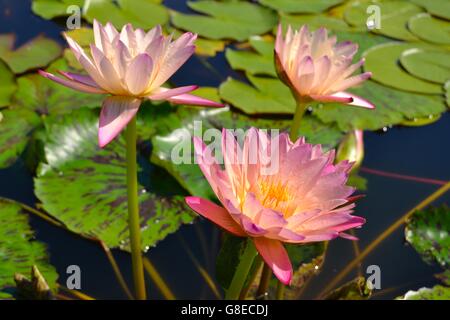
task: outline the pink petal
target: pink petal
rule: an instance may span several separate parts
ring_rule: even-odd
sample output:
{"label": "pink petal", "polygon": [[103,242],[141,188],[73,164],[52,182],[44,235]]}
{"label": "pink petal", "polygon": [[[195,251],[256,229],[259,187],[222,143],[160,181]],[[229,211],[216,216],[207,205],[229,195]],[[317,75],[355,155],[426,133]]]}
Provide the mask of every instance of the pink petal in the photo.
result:
{"label": "pink petal", "polygon": [[68,79],[74,81],[82,83],[89,86],[100,88],[97,84],[90,76],[61,71],[58,71],[59,73]]}
{"label": "pink petal", "polygon": [[167,99],[169,101],[176,104],[193,105],[197,106],[218,107],[224,107],[224,105],[220,103],[219,103],[206,99],[194,95],[186,94],[180,94],[182,95],[173,96]]}
{"label": "pink petal", "polygon": [[339,92],[339,94],[344,95],[350,96],[353,100],[352,102],[347,105],[362,107],[370,109],[374,109],[375,107],[375,105],[371,103],[371,102],[360,97],[347,92]]}
{"label": "pink petal", "polygon": [[258,252],[264,260],[267,265],[273,270],[275,276],[284,284],[289,285],[291,281],[293,272],[291,263],[288,255],[286,250],[280,241],[276,240],[269,239],[262,237],[254,238],[254,243]]}
{"label": "pink petal", "polygon": [[199,214],[213,222],[227,231],[235,235],[240,236],[246,236],[245,232],[242,229],[232,218],[228,212],[223,208],[219,206],[208,200],[197,197],[190,197],[192,196],[184,198],[189,207]]}
{"label": "pink petal", "polygon": [[103,94],[107,92],[97,87],[93,87],[79,82],[65,79],[57,77],[54,75],[50,73],[46,72],[42,70],[38,70],[39,74],[55,82],[65,86],[82,92],[88,93]]}
{"label": "pink petal", "polygon": [[185,86],[172,89],[165,88],[161,87],[159,89],[155,90],[155,93],[147,97],[151,100],[166,100],[175,96],[178,96],[192,91],[197,89],[198,87],[199,86],[192,85],[190,86]]}
{"label": "pink petal", "polygon": [[131,62],[126,71],[125,80],[127,86],[131,93],[136,95],[144,92],[147,88],[149,84],[152,73],[153,67],[153,62],[151,58],[147,53],[143,53],[136,56]]}
{"label": "pink petal", "polygon": [[339,233],[339,235],[340,237],[348,240],[356,241],[360,240],[357,237],[350,234],[344,233],[340,232],[342,233]]}
{"label": "pink petal", "polygon": [[110,96],[103,101],[102,109],[100,114],[98,138],[101,149],[115,138],[136,114],[142,101],[132,97],[116,96]]}
{"label": "pink petal", "polygon": [[310,97],[315,100],[321,102],[336,102],[340,103],[349,104],[353,102],[353,98],[351,96],[343,95],[341,94],[343,93],[336,93],[338,94],[326,95],[311,95]]}

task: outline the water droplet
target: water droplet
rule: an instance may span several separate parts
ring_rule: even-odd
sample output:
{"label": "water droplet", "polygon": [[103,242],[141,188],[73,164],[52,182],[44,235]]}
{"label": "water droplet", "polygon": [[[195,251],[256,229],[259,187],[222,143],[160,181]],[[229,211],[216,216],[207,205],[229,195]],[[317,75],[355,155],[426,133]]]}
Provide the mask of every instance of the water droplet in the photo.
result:
{"label": "water droplet", "polygon": [[155,219],[155,224],[158,224],[160,221],[160,219]]}
{"label": "water droplet", "polygon": [[382,131],[385,132],[389,131],[388,130],[388,128],[387,127],[383,127]]}
{"label": "water droplet", "polygon": [[314,267],[315,270],[318,270],[319,268],[318,264],[317,266],[316,264]]}
{"label": "water droplet", "polygon": [[58,174],[59,176],[63,176],[64,173],[61,171],[59,171]]}
{"label": "water droplet", "polygon": [[147,191],[146,189],[142,189],[142,193],[144,194],[148,192]]}
{"label": "water droplet", "polygon": [[145,246],[144,251],[145,252],[146,252],[151,248],[149,246]]}

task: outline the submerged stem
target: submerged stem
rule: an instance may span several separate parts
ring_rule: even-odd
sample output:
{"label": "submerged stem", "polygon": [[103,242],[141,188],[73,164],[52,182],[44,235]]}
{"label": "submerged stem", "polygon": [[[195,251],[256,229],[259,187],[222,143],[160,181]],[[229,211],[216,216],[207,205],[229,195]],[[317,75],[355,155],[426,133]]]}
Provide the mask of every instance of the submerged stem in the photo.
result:
{"label": "submerged stem", "polygon": [[293,120],[292,121],[290,132],[290,140],[294,142],[298,137],[298,133],[300,126],[301,120],[305,112],[307,105],[307,101],[306,101],[299,98],[297,100],[297,104],[296,109]]}
{"label": "submerged stem", "polygon": [[241,256],[239,264],[236,270],[229,288],[226,293],[225,298],[227,300],[237,300],[244,285],[248,274],[251,268],[255,257],[256,257],[257,253],[256,249],[251,239],[247,239],[246,248]]}
{"label": "submerged stem", "polygon": [[261,275],[259,286],[257,290],[256,297],[257,299],[264,298],[268,290],[269,285],[272,274],[272,271],[270,267],[265,263],[264,264],[263,269]]}
{"label": "submerged stem", "polygon": [[140,221],[138,203],[137,167],[136,150],[136,118],[134,117],[128,124],[125,132],[126,140],[126,153],[127,175],[128,212],[129,219],[130,245],[132,257],[132,265],[134,285],[136,293],[136,298],[139,300],[146,300],[146,293],[142,257],[141,246]]}

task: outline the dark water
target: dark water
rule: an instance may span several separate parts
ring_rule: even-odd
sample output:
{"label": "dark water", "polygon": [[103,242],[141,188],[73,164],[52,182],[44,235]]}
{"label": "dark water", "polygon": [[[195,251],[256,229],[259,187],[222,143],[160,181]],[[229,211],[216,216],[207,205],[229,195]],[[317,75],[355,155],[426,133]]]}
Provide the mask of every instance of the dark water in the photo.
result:
{"label": "dark water", "polygon": [[[450,181],[450,150],[447,146],[450,126],[450,116],[447,112],[436,124],[418,128],[393,128],[384,133],[365,132],[365,148],[366,154],[363,167],[410,175]],[[175,294],[177,298],[214,298],[199,274],[182,243],[187,244],[194,255],[210,274],[214,275],[214,261],[219,245],[219,231],[206,221],[199,221],[193,225],[184,226],[175,234],[169,236],[147,254]],[[32,216],[31,225],[37,232],[37,239],[48,244],[52,264],[57,268],[61,283],[65,283],[67,266],[73,264],[80,265],[82,272],[82,290],[96,298],[111,299],[126,298],[116,281],[112,269],[100,247],[96,244],[60,229]],[[368,222],[357,234],[360,238],[359,245],[362,249],[399,217],[439,187],[437,186],[361,173],[368,181],[367,197],[358,203],[357,214],[366,217]],[[381,267],[382,279],[382,291],[375,298],[392,299],[408,290],[431,285],[437,282],[433,276],[440,268],[425,265],[414,250],[404,244],[403,230],[399,229],[377,248],[363,263],[362,270],[373,264]],[[32,14],[30,0],[0,0],[0,33],[14,32],[20,45],[38,34],[43,33],[63,43],[60,33],[64,24],[44,20]],[[172,79],[176,85],[197,84],[204,86],[218,86],[229,74],[233,74],[222,53],[212,59],[193,57]],[[33,206],[38,201],[33,194],[33,178],[20,160],[11,167],[0,171],[0,196],[14,199]],[[331,242],[323,272],[312,281],[304,298],[313,298],[354,256],[351,242],[341,239]],[[127,281],[131,285],[130,255],[115,249],[113,253]],[[182,11],[188,10],[183,0],[166,1],[170,7]],[[154,285],[149,282],[150,298],[162,298]],[[450,202],[450,193],[439,199],[436,204]],[[212,72],[209,65],[221,72]]]}

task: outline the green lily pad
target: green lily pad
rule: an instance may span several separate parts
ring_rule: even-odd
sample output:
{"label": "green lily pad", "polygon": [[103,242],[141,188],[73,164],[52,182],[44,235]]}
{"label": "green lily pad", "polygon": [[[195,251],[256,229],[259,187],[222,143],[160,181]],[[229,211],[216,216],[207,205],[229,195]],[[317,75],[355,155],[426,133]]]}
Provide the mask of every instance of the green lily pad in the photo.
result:
{"label": "green lily pad", "polygon": [[[226,41],[222,40],[217,40],[209,39],[198,37],[195,41],[195,54],[202,56],[214,57],[217,53],[222,51],[225,49]],[[175,39],[183,34],[183,32],[174,28],[168,28],[168,32],[173,33]]]}
{"label": "green lily pad", "polygon": [[405,238],[423,258],[427,263],[437,263],[444,268],[448,267],[450,263],[450,237],[449,233],[450,227],[450,210],[446,205],[436,208],[432,208],[414,213],[412,217],[407,222],[405,230]]}
{"label": "green lily pad", "polygon": [[430,15],[426,13],[421,13],[410,18],[408,22],[408,27],[415,35],[424,40],[432,43],[444,45],[450,45],[450,22],[442,20],[435,18]]}
{"label": "green lily pad", "polygon": [[420,6],[425,8],[428,12],[435,16],[449,20],[450,20],[450,3],[446,0],[409,0],[412,2]]}
{"label": "green lily pad", "polygon": [[403,1],[388,1],[384,2],[367,2],[361,3],[357,2],[351,6],[345,11],[344,18],[349,24],[358,27],[366,26],[369,15],[367,12],[367,7],[375,4],[380,8],[381,18],[381,25],[379,29],[372,29],[372,31],[378,33],[397,39],[409,41],[415,41],[419,39],[407,29],[407,23],[410,18],[420,12],[422,12],[422,9],[414,4]]}
{"label": "green lily pad", "polygon": [[359,277],[345,284],[344,285],[328,294],[325,298],[325,300],[366,300],[370,298],[372,291],[369,287],[365,278],[363,277]]}
{"label": "green lily pad", "polygon": [[232,39],[240,41],[246,40],[251,36],[265,33],[271,30],[277,24],[277,16],[270,10],[252,3],[242,2],[220,2],[204,0],[202,1],[188,2],[188,6],[192,9],[206,15],[193,15],[176,12],[172,12],[172,23],[179,28],[196,33],[203,37],[213,39]]}
{"label": "green lily pad", "polygon": [[431,288],[422,288],[417,291],[410,290],[403,296],[396,298],[396,300],[450,300],[450,288],[439,285],[437,285]]}
{"label": "green lily pad", "polygon": [[14,49],[15,38],[15,34],[4,34],[0,36],[0,59],[4,61],[14,73],[18,74],[33,69],[44,67],[61,55],[62,49],[56,41],[46,38],[43,36],[39,36],[31,40],[18,48]]}
{"label": "green lily pad", "polygon": [[169,19],[169,14],[167,9],[161,4],[161,0],[119,0],[115,1],[111,0],[96,0],[94,1],[85,2],[83,9],[83,15],[91,24],[95,18],[102,23],[111,22],[116,28],[120,28],[127,23],[131,23],[136,28],[141,28],[147,30],[157,25],[164,25]]}
{"label": "green lily pad", "polygon": [[15,286],[14,277],[15,273],[29,274],[32,266],[36,265],[39,269],[46,279],[51,289],[56,289],[56,281],[58,276],[54,267],[49,264],[49,259],[46,246],[35,239],[34,231],[31,228],[28,221],[28,214],[22,209],[21,205],[12,201],[4,199],[0,199],[0,299],[13,299],[15,292]]}
{"label": "green lily pad", "polygon": [[[35,182],[35,193],[42,203],[42,207],[51,215],[66,225],[73,232],[102,239],[110,248],[128,249],[127,200],[125,156],[125,143],[121,136],[103,149],[98,148],[97,137],[98,116],[95,111],[84,108],[58,121],[50,119],[46,122],[48,136],[45,147],[46,163],[41,164]],[[165,196],[148,191],[141,184],[138,190],[139,196],[142,236],[142,249],[147,250],[150,246],[154,246],[169,234],[175,232],[182,224],[191,222],[195,217],[185,204],[182,196]],[[162,192],[163,183],[157,182],[158,190]],[[160,180],[167,181],[167,177]]]}
{"label": "green lily pad", "polygon": [[404,92],[383,86],[373,81],[367,81],[361,86],[349,89],[349,91],[370,101],[377,107],[373,110],[336,104],[325,104],[322,106],[318,106],[313,109],[313,114],[317,116],[320,120],[326,123],[336,123],[341,130],[346,131],[357,129],[377,130],[409,120],[439,115],[447,109],[441,96],[430,96]]}
{"label": "green lily pad", "polygon": [[16,84],[14,75],[6,65],[1,61],[0,62],[0,81],[1,85],[0,90],[0,107],[8,106],[10,104],[11,98],[16,89]]}
{"label": "green lily pad", "polygon": [[70,14],[67,11],[68,7],[74,5],[78,6],[78,7],[82,8],[85,0],[32,0],[32,11],[37,15],[43,18],[48,20],[57,17],[66,16]]}
{"label": "green lily pad", "polygon": [[227,49],[225,55],[232,68],[238,70],[243,70],[252,75],[267,75],[275,77],[277,74],[274,65],[274,58],[273,54],[274,46],[274,42],[263,39],[259,37],[254,37],[250,39],[250,43],[256,52],[252,52],[248,51]]}
{"label": "green lily pad", "polygon": [[388,86],[401,90],[420,93],[431,94],[442,94],[442,87],[437,84],[434,84],[417,78],[407,73],[399,66],[398,61],[402,53],[406,50],[417,48],[418,49],[427,49],[431,47],[424,45],[392,42],[375,46],[365,52],[364,55],[366,59],[364,70],[372,72],[372,79]]}
{"label": "green lily pad", "polygon": [[277,79],[258,77],[247,75],[248,78],[252,85],[247,84],[237,80],[229,78],[220,85],[219,91],[222,99],[230,103],[237,108],[248,114],[293,114],[296,107],[296,103],[289,88]]}
{"label": "green lily pad", "polygon": [[403,52],[400,57],[401,65],[411,74],[418,78],[435,83],[443,84],[448,80],[450,80],[450,53],[446,51],[434,51],[418,49],[414,48]]}
{"label": "green lily pad", "polygon": [[25,109],[7,109],[2,112],[3,116],[3,119],[0,126],[0,168],[5,168],[13,164],[22,153],[24,150],[29,140],[29,136],[35,127],[40,124],[40,118],[32,111]]}
{"label": "green lily pad", "polygon": [[290,13],[319,13],[325,11],[330,8],[343,2],[345,0],[316,0],[312,1],[308,0],[259,0],[260,3],[278,11]]}
{"label": "green lily pad", "polygon": [[428,117],[420,118],[415,118],[411,120],[406,120],[401,122],[400,124],[403,126],[409,126],[414,127],[428,125],[436,122],[441,118],[441,114],[437,114],[439,115],[429,115]]}
{"label": "green lily pad", "polygon": [[447,106],[450,107],[450,79],[449,81],[446,81],[445,85],[444,83],[445,98]]}
{"label": "green lily pad", "polygon": [[[226,108],[201,110],[178,105],[173,111],[162,118],[155,116],[161,112],[154,108],[156,114],[145,121],[158,124],[158,134],[152,138],[153,151],[151,161],[164,168],[189,192],[194,195],[212,199],[216,198],[197,164],[193,160],[192,136],[204,134],[207,129],[215,129],[219,140],[221,136],[221,128],[248,130],[251,126],[263,129],[278,129],[282,131],[288,130],[292,120],[274,119],[268,117],[262,118],[257,118],[245,115]],[[333,126],[326,126],[313,117],[305,114],[299,131],[299,135],[305,136],[309,143],[321,143],[327,148],[335,147],[343,134]],[[214,100],[219,100],[213,88],[203,88],[194,94]],[[176,151],[176,156],[180,157],[179,163],[174,163],[172,153]],[[183,151],[186,158],[181,159],[181,151]],[[160,106],[161,110],[168,108],[164,106]]]}
{"label": "green lily pad", "polygon": [[[295,29],[299,29],[303,25],[307,24],[311,30],[314,30],[323,27],[327,28],[328,30],[341,31],[346,31],[350,29],[347,23],[341,19],[324,15],[294,15],[282,14],[280,17],[280,22],[285,33],[288,25]],[[276,32],[276,30],[273,31]]]}

